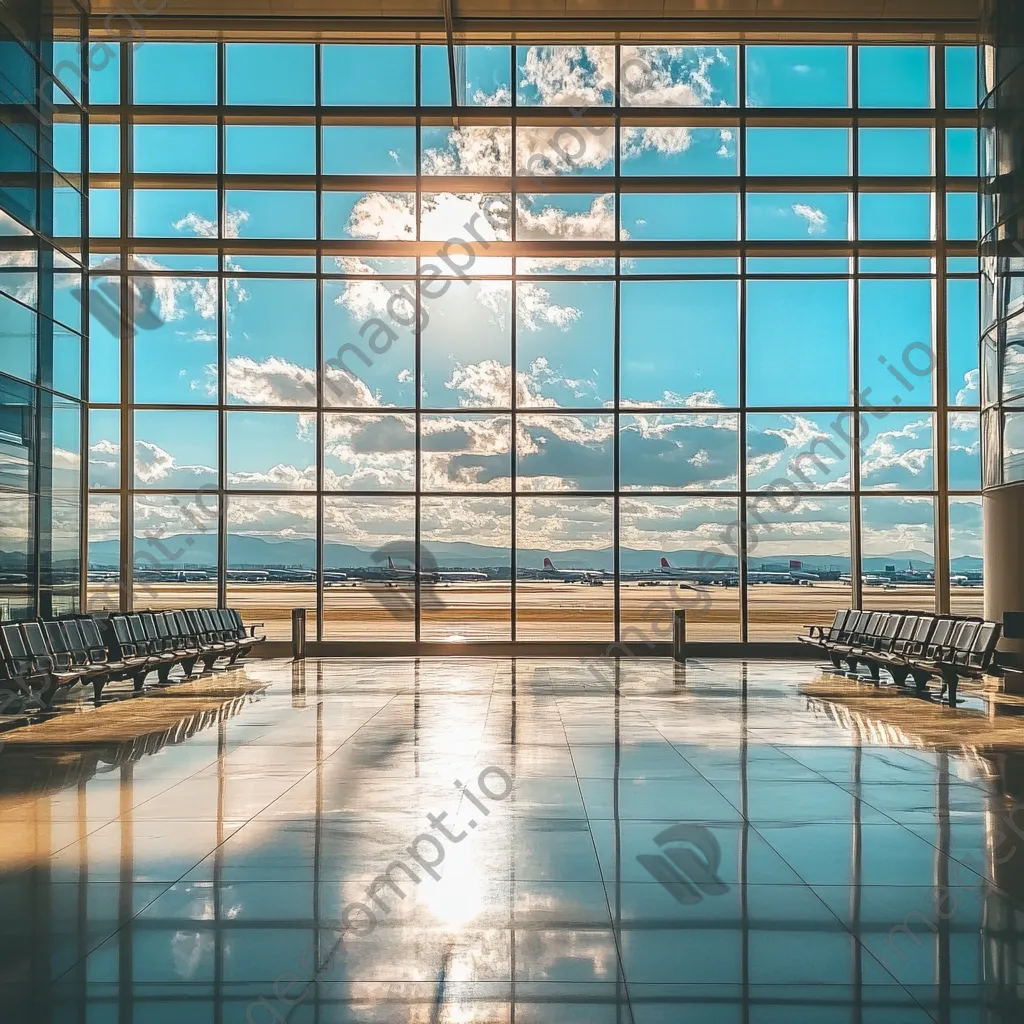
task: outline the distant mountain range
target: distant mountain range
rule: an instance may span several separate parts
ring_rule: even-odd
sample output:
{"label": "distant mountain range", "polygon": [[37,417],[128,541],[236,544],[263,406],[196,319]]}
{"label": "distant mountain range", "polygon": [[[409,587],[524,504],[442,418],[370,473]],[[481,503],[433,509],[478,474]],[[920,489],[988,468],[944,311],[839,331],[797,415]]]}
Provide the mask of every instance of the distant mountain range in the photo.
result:
{"label": "distant mountain range", "polygon": [[[315,568],[315,546],[313,541],[243,536],[229,538],[229,564],[231,568],[256,567],[286,567]],[[138,549],[147,553],[138,563],[156,568],[212,567],[217,564],[217,545],[214,533],[191,535],[175,535]],[[622,570],[633,571],[657,568],[664,556],[675,566],[702,566],[723,569],[736,567],[735,557],[723,557],[715,562],[705,553],[690,549],[646,550],[622,548],[620,559]],[[488,546],[465,543],[426,544],[440,568],[480,568],[508,564],[508,553]],[[521,567],[541,567],[546,556],[559,568],[587,567],[612,570],[614,557],[610,547],[599,551],[580,549],[553,552],[539,549],[519,549],[518,562]],[[850,571],[850,557],[839,555],[808,555],[797,553],[751,558],[751,568],[788,568],[790,560],[800,561],[806,570],[827,569]],[[384,566],[388,549],[375,560],[373,550],[345,544],[326,543],[323,564],[328,568]],[[922,551],[910,550],[864,559],[864,571],[884,571],[887,566],[932,570],[933,558]],[[94,566],[117,565],[119,545],[115,540],[90,544],[89,563]],[[955,571],[981,570],[982,558],[974,556],[962,556],[951,560]],[[411,543],[408,550],[396,548],[393,554],[398,563],[410,564]],[[0,567],[14,569],[13,557],[0,551]]]}

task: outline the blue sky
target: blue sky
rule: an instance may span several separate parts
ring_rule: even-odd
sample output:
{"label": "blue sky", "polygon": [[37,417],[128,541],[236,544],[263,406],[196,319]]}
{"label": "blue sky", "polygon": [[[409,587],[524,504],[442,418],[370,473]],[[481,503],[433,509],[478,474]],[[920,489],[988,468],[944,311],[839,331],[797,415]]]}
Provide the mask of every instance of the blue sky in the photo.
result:
{"label": "blue sky", "polygon": [[[387,408],[411,406],[419,392],[425,412],[421,473],[427,490],[507,490],[515,463],[522,490],[610,490],[615,422],[605,413],[615,399],[615,310],[620,310],[621,465],[623,488],[725,491],[770,483],[816,438],[829,436],[835,416],[814,408],[850,405],[853,315],[859,316],[860,385],[891,398],[898,384],[877,357],[898,363],[910,341],[932,344],[933,280],[864,280],[857,301],[847,274],[845,259],[797,256],[803,242],[863,240],[931,242],[938,218],[930,192],[824,191],[813,179],[851,174],[930,176],[942,145],[950,175],[975,174],[974,130],[861,127],[857,141],[846,127],[755,127],[741,140],[736,119],[741,59],[746,61],[746,105],[755,108],[839,109],[850,103],[852,51],[833,46],[623,48],[623,133],[583,130],[571,164],[551,154],[552,125],[519,125],[515,141],[518,169],[539,177],[514,198],[505,191],[513,159],[512,127],[423,125],[418,153],[414,125],[323,124],[322,158],[327,175],[433,175],[419,202],[408,186],[373,192],[336,178],[322,197],[322,224],[312,186],[291,189],[229,188],[220,212],[215,187],[135,189],[134,234],[152,241],[137,267],[175,272],[159,278],[154,301],[164,323],[135,333],[137,403],[209,406],[221,386],[229,406],[277,406],[287,412],[231,410],[226,419],[227,478],[233,487],[315,491],[316,415],[294,409],[315,403],[317,290],[313,279],[275,280],[260,274],[313,271],[309,256],[230,257],[222,290],[201,272],[204,257],[160,254],[163,239],[288,240],[444,240],[486,207],[487,196],[445,190],[444,176],[500,177],[493,194],[508,223],[485,227],[488,240],[612,242],[737,242],[744,222],[748,240],[791,242],[791,255],[750,261],[744,322],[735,259],[714,255],[623,259],[623,276],[672,272],[710,275],[699,281],[622,281],[572,279],[615,270],[598,257],[555,260],[512,290],[509,261],[476,264],[471,282],[456,280],[438,297],[425,300],[419,381],[413,332],[388,317],[403,282],[387,275],[416,271],[409,258],[327,257],[320,306],[325,360],[349,344],[370,352],[360,327],[375,316],[388,324],[387,345],[366,363],[350,353],[325,386],[325,483],[335,489],[408,489],[416,477],[412,420]],[[614,104],[615,50],[610,47],[495,47],[469,47],[460,70],[463,102],[500,117],[514,95],[522,106],[571,107]],[[147,445],[141,487],[192,486],[220,471],[215,412],[138,411],[136,443]],[[410,105],[417,96],[415,48],[324,46],[321,93],[327,107]],[[308,107],[318,93],[312,45],[227,46],[226,102]],[[921,491],[934,485],[934,413],[901,411],[879,428],[859,465],[866,489]],[[212,105],[217,99],[215,46],[148,43],[135,49],[136,103]],[[307,175],[316,171],[316,127],[227,123],[225,173]],[[931,108],[931,49],[862,46],[859,58],[861,106]],[[136,173],[213,175],[218,169],[215,124],[147,124],[141,117],[131,142]],[[976,282],[956,279],[949,284],[950,403],[976,405]],[[93,316],[93,399],[116,402],[117,339]],[[949,458],[956,486],[977,486],[977,424],[960,413]],[[642,175],[705,176],[724,183],[700,192],[613,191],[616,161],[625,182]],[[425,105],[449,103],[446,48],[423,48],[418,86]],[[666,125],[630,123],[630,110],[646,107],[721,107],[722,119]],[[947,54],[947,101],[964,109],[973,89],[974,52],[962,47]],[[119,169],[120,126],[96,123],[91,130],[92,170],[115,175]],[[977,232],[975,195],[966,191],[948,196],[948,238],[969,241]],[[91,220],[96,236],[115,238],[120,228],[118,191],[94,189]],[[918,504],[871,497],[867,525],[921,518]],[[931,273],[930,262],[896,257],[861,269]],[[814,486],[848,486],[851,470],[848,450]],[[546,175],[591,178],[582,194],[544,188]],[[55,161],[73,171],[74,133],[55,135]],[[115,444],[117,418],[97,416],[91,443]],[[917,378],[903,405],[932,404],[930,380]],[[744,440],[732,409],[744,401],[771,411],[751,415]],[[743,208],[728,182],[739,174],[742,154],[750,180]],[[275,504],[267,529],[288,529],[289,506]],[[775,175],[799,179],[787,193],[756,182]],[[740,329],[746,336],[747,390],[739,389]],[[805,539],[841,543],[842,533],[823,528]],[[109,76],[96,84],[106,102],[117,98]],[[909,524],[892,542],[928,537]],[[521,412],[516,437],[510,425],[514,392]],[[218,366],[217,338],[226,338],[226,365]],[[850,519],[834,503],[821,513]],[[678,541],[692,531],[664,528]]]}

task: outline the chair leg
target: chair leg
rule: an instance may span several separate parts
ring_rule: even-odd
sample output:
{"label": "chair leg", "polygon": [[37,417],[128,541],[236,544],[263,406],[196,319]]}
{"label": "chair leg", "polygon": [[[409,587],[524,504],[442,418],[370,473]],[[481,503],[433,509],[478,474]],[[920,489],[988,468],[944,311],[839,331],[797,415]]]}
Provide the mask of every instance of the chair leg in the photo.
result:
{"label": "chair leg", "polygon": [[241,649],[237,648],[231,655],[229,659],[228,664],[230,666],[234,665],[238,659],[241,653]]}
{"label": "chair leg", "polygon": [[905,686],[910,673],[910,669],[903,666],[889,665],[888,670],[894,681],[897,686]]}
{"label": "chair leg", "polygon": [[101,701],[102,690],[107,680],[93,680],[94,702],[98,705]]}
{"label": "chair leg", "polygon": [[880,682],[880,667],[878,662],[865,662],[867,668],[874,683],[879,684]]}
{"label": "chair leg", "polygon": [[912,675],[915,683],[915,687],[918,694],[922,694],[926,692],[928,682],[931,677],[931,673],[921,670],[912,670]]}
{"label": "chair leg", "polygon": [[856,671],[859,659],[855,657],[850,656],[845,659],[847,665],[851,673]]}
{"label": "chair leg", "polygon": [[144,686],[146,676],[149,671],[143,671],[132,676],[134,691],[137,693],[142,691]]}
{"label": "chair leg", "polygon": [[161,685],[167,684],[170,671],[173,665],[160,665],[157,670],[158,676],[158,680]]}
{"label": "chair leg", "polygon": [[947,702],[949,706],[955,708],[957,705],[958,675],[956,671],[947,669],[942,671],[941,675],[942,681],[942,688],[940,694],[940,700],[943,695],[947,695]]}
{"label": "chair leg", "polygon": [[192,676],[198,658],[188,658],[182,662],[182,668],[187,679]]}
{"label": "chair leg", "polygon": [[829,652],[829,659],[833,666],[838,670],[842,670],[842,661],[838,654]]}
{"label": "chair leg", "polygon": [[58,691],[58,686],[56,682],[50,681],[40,693],[39,700],[44,709],[50,709],[53,701]]}
{"label": "chair leg", "polygon": [[201,655],[201,658],[205,668],[205,671],[211,671],[216,660],[219,655],[215,652]]}

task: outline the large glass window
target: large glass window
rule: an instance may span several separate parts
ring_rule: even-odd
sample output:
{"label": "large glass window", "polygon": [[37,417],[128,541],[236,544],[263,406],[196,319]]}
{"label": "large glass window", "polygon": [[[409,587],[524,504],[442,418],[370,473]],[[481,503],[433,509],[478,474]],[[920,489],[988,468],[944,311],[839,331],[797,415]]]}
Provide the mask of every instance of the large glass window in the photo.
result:
{"label": "large glass window", "polygon": [[[976,323],[979,309],[973,48],[920,45],[471,45],[458,48],[452,97],[447,46],[293,42],[121,45],[135,106],[105,108],[93,140],[90,405],[88,445],[90,574],[106,586],[123,571],[178,601],[174,571],[213,601],[218,592],[285,640],[292,606],[307,608],[310,638],[359,642],[581,641],[607,645],[668,642],[673,610],[686,609],[692,639],[784,640],[854,599],[882,607],[976,606],[982,580],[977,512],[981,431],[999,439],[1008,475],[1021,472],[1018,413],[982,415]],[[2,372],[73,395],[82,272],[68,266],[59,304],[63,360],[40,365],[35,264],[4,270]],[[155,577],[143,564],[153,530],[197,541]],[[122,437],[133,436],[131,522],[109,503],[122,478]],[[82,122],[66,118],[59,133],[60,166],[74,175]],[[209,528],[189,527],[181,502],[209,491],[216,514]],[[935,579],[936,555],[950,554],[950,579]],[[1009,368],[987,383],[989,395],[1013,382]],[[121,141],[131,146],[134,166],[121,166]],[[131,535],[134,565],[118,564]]]}

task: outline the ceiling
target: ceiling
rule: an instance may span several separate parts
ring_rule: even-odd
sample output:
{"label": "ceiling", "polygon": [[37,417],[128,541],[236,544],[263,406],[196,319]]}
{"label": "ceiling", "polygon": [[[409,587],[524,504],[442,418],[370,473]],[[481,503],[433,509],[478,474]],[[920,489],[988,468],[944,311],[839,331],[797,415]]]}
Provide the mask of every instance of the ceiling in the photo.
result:
{"label": "ceiling", "polygon": [[[445,6],[451,2],[456,41],[565,40],[697,39],[702,37],[772,39],[784,32],[788,38],[972,39],[981,0],[91,0],[94,29],[116,34],[170,38],[306,37],[394,40],[445,38]],[[137,17],[138,28],[126,22],[125,11]]]}

